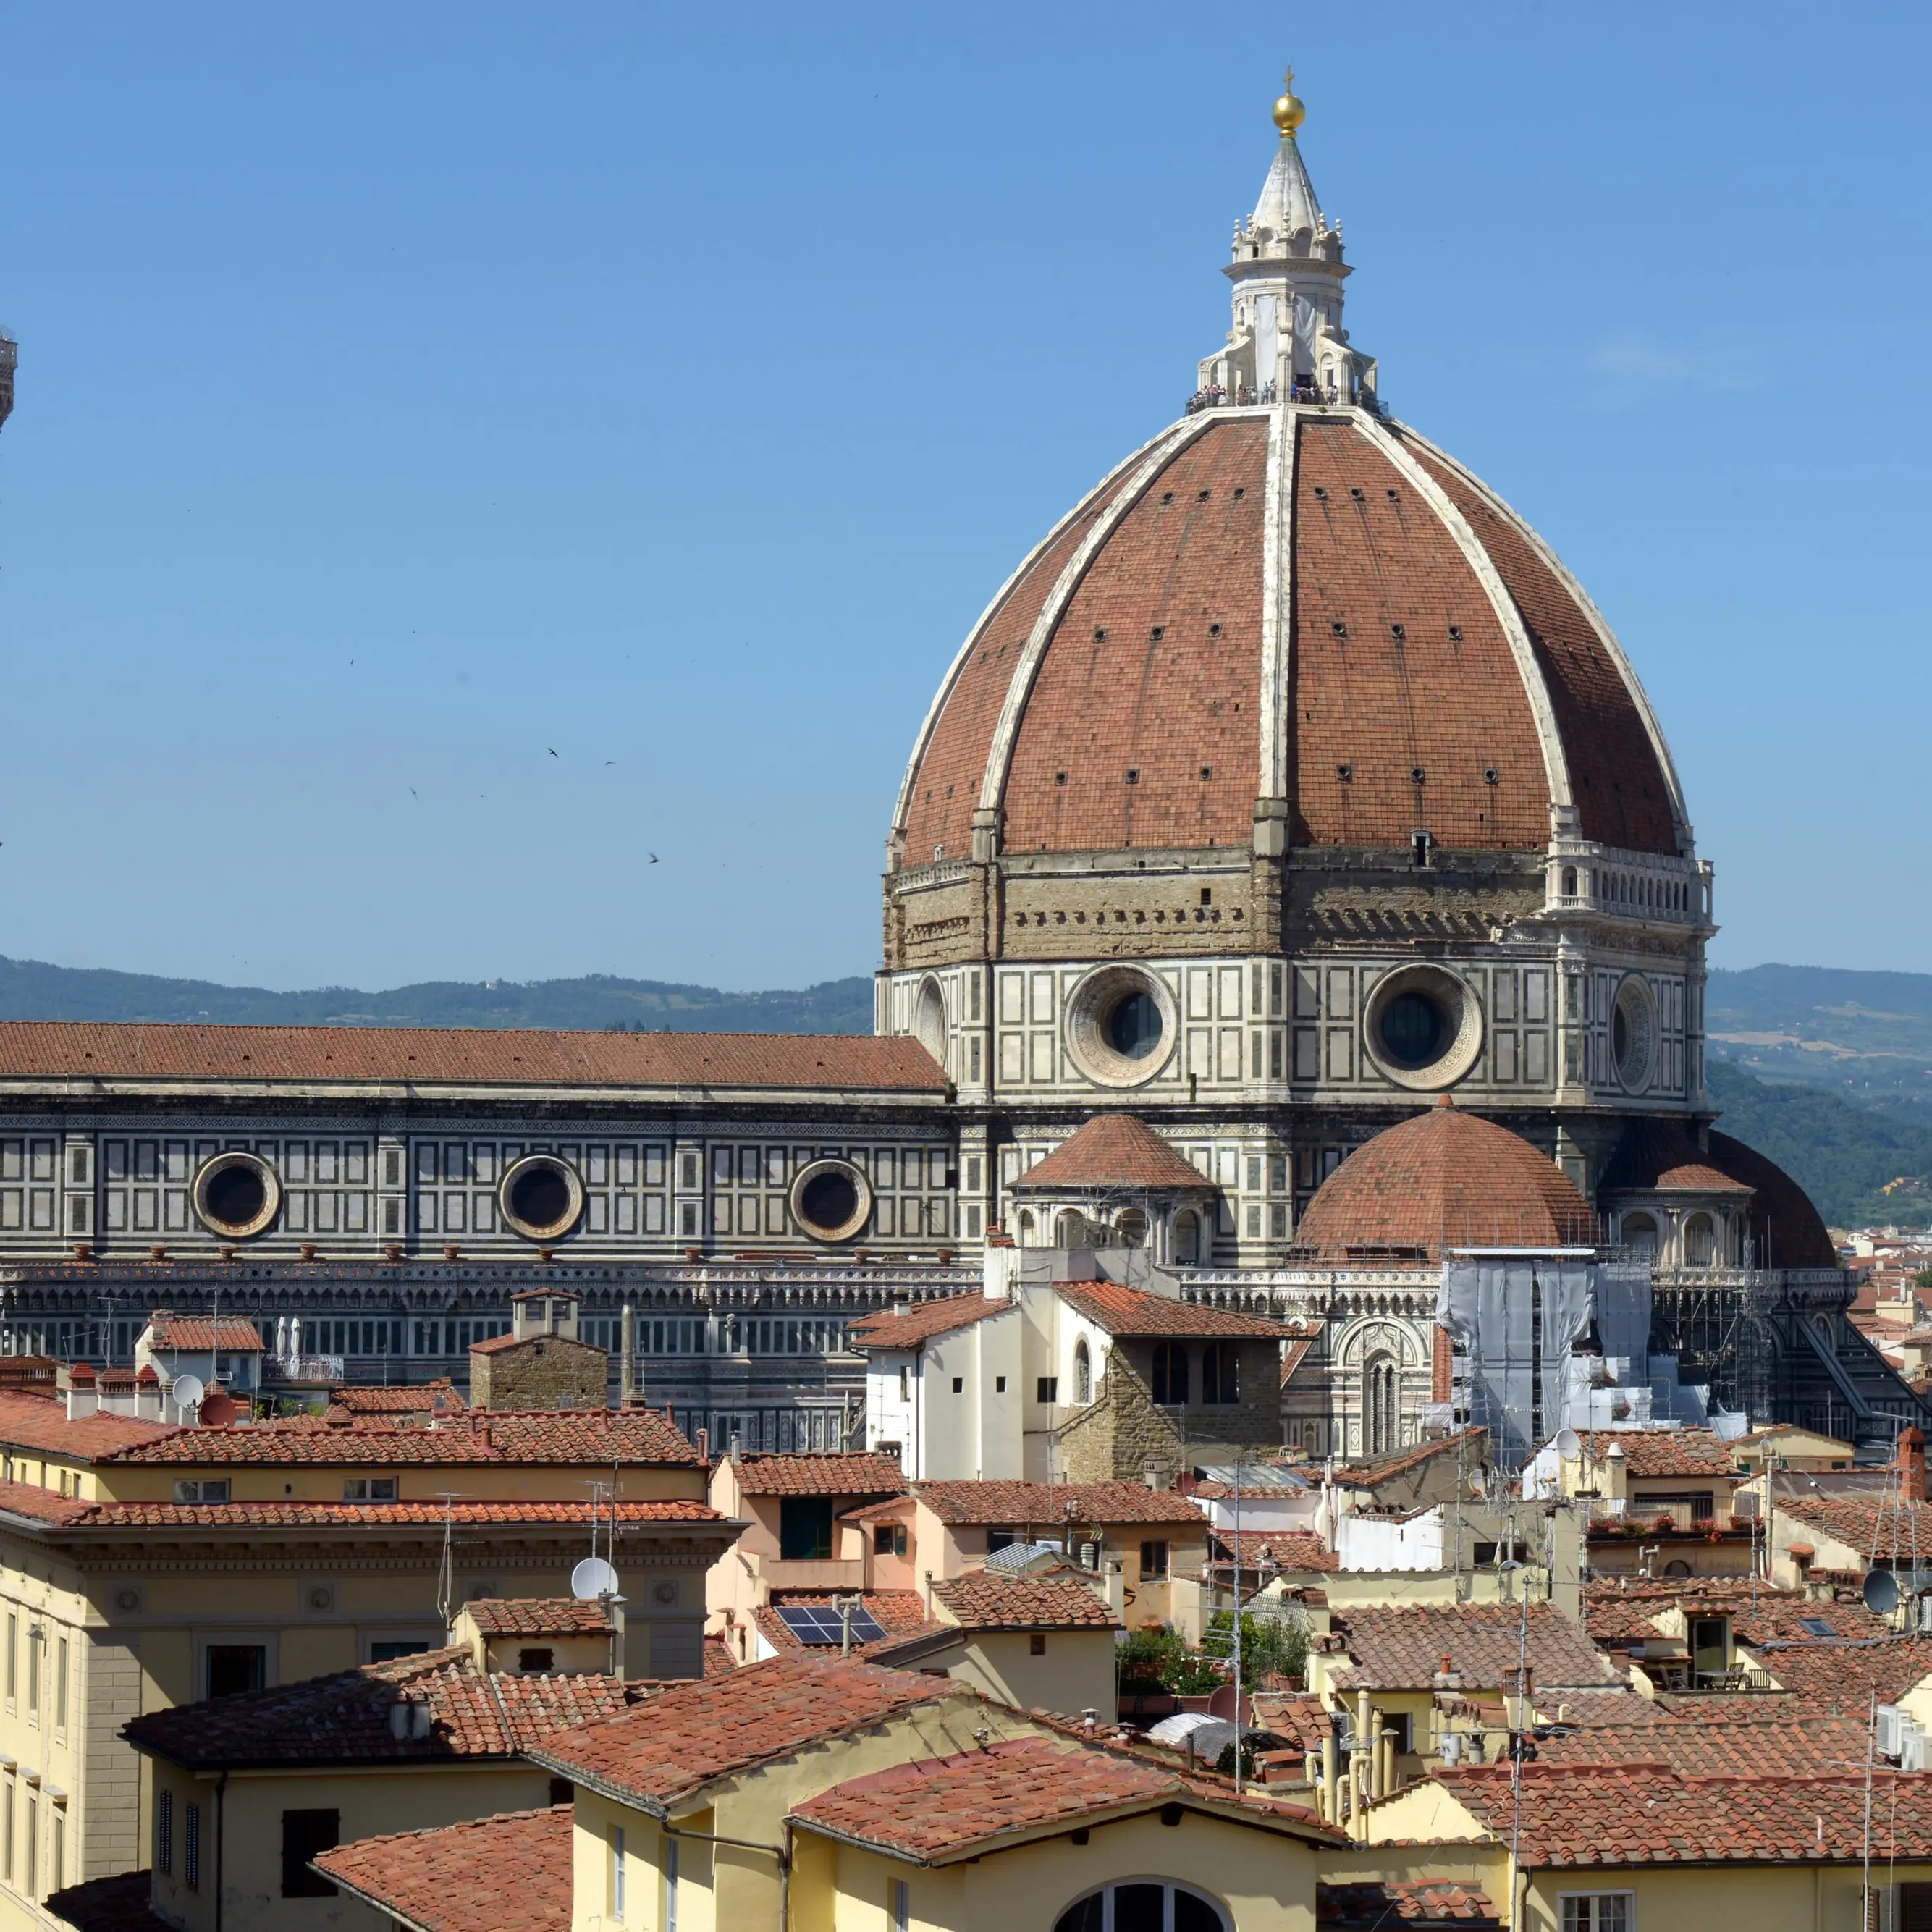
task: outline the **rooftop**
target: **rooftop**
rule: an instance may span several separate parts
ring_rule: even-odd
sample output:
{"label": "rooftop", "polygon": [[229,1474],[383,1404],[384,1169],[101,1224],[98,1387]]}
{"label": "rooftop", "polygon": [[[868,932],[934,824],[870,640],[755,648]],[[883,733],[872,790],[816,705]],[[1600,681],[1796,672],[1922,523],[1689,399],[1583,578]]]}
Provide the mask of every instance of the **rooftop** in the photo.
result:
{"label": "rooftop", "polygon": [[[1661,1863],[1768,1863],[1861,1864],[1865,1852],[1866,1785],[1863,1772],[1825,1776],[1689,1777],[1649,1764],[1616,1766],[1532,1764],[1521,1766],[1521,1859],[1527,1868],[1615,1868]],[[1932,1858],[1932,1776],[1878,1772],[1871,1815],[1870,1856],[1875,1862]],[[1433,1777],[1472,1814],[1491,1841],[1508,1842],[1517,1816],[1511,1792],[1514,1766],[1438,1770]]]}
{"label": "rooftop", "polygon": [[[225,1466],[556,1465],[701,1466],[696,1450],[665,1414],[643,1408],[464,1412],[423,1428],[366,1430],[334,1426],[311,1417],[230,1427],[158,1430],[152,1425],[123,1424],[144,1432],[100,1460],[127,1463],[206,1468]],[[74,1428],[121,1418],[93,1418]]]}
{"label": "rooftop", "polygon": [[937,1864],[1066,1827],[1070,1822],[1122,1816],[1190,1797],[1188,1784],[1172,1772],[1108,1753],[1082,1750],[1042,1738],[997,1742],[982,1750],[910,1763],[839,1784],[795,1808],[794,1816],[813,1829],[920,1864]]}
{"label": "rooftop", "polygon": [[139,1445],[158,1443],[178,1435],[206,1433],[99,1412],[70,1422],[64,1402],[51,1396],[0,1388],[0,1446],[50,1454],[80,1462],[101,1460]]}
{"label": "rooftop", "polygon": [[468,1616],[480,1635],[486,1636],[598,1636],[611,1634],[615,1628],[602,1602],[569,1598],[549,1599],[473,1599],[464,1604],[460,1614]]}
{"label": "rooftop", "polygon": [[1438,1457],[1463,1454],[1479,1463],[1486,1458],[1488,1450],[1487,1430],[1475,1426],[1426,1442],[1413,1448],[1382,1459],[1339,1467],[1334,1474],[1338,1486],[1351,1488],[1372,1488],[1409,1473]]}
{"label": "rooftop", "polygon": [[[130,1718],[122,1732],[137,1748],[191,1769],[513,1757],[556,1732],[620,1714],[658,1693],[656,1685],[598,1675],[539,1676],[478,1672],[466,1647],[430,1651],[281,1687],[176,1706]],[[430,1726],[427,1735],[396,1736],[390,1713],[398,1703],[427,1706]]]}
{"label": "rooftop", "polygon": [[1060,1298],[1108,1334],[1119,1339],[1173,1336],[1252,1338],[1280,1342],[1292,1339],[1296,1331],[1280,1322],[1209,1306],[1191,1304],[1109,1281],[1055,1282],[1053,1290]]}
{"label": "rooftop", "polygon": [[167,1310],[157,1310],[152,1316],[147,1333],[148,1341],[155,1348],[178,1351],[262,1352],[265,1344],[252,1321],[178,1315]]}
{"label": "rooftop", "polygon": [[712,1678],[665,1689],[643,1711],[556,1737],[528,1753],[539,1766],[611,1796],[655,1812],[698,1792],[714,1780],[795,1754],[806,1747],[857,1729],[872,1727],[898,1713],[969,1694],[946,1679],[879,1668],[800,1650]]}
{"label": "rooftop", "polygon": [[1636,1430],[1580,1432],[1584,1458],[1600,1469],[1612,1444],[1622,1449],[1628,1475],[1641,1478],[1674,1477],[1721,1478],[1735,1482],[1738,1474],[1726,1445],[1708,1430],[1690,1429]]}
{"label": "rooftop", "polygon": [[944,1617],[960,1627],[981,1630],[1047,1630],[1076,1628],[1115,1629],[1122,1627],[1106,1604],[1086,1582],[1066,1574],[1007,1578],[974,1570],[932,1586],[932,1598]]}
{"label": "rooftop", "polygon": [[1420,1258],[1438,1258],[1444,1246],[1498,1245],[1546,1248],[1594,1243],[1598,1226],[1590,1204],[1548,1155],[1507,1128],[1448,1102],[1445,1101],[1376,1135],[1348,1157],[1318,1190],[1301,1219],[1297,1243],[1330,1264],[1344,1263],[1358,1252],[1406,1249]]}
{"label": "rooftop", "polygon": [[[1206,1534],[1207,1522],[1201,1511],[1178,1491],[1150,1490],[1142,1483],[1124,1480],[1082,1484],[1050,1484],[1013,1480],[926,1480],[909,1486],[910,1494],[948,1526],[978,1526],[1059,1529],[1066,1526],[1164,1523],[1187,1526]],[[872,1513],[885,1514],[892,1505],[880,1504]]]}
{"label": "rooftop", "polygon": [[1082,1190],[1124,1186],[1166,1190],[1210,1190],[1214,1184],[1165,1138],[1136,1114],[1108,1112],[1094,1115],[1016,1180],[1018,1191]]}
{"label": "rooftop", "polygon": [[746,1454],[735,1460],[736,1478],[740,1494],[749,1496],[894,1496],[904,1492],[906,1480],[899,1463],[892,1456],[869,1453],[829,1453]]}
{"label": "rooftop", "polygon": [[978,1322],[1013,1311],[1017,1304],[975,1291],[934,1298],[868,1316],[848,1325],[846,1333],[848,1342],[855,1348],[898,1348],[913,1347],[927,1339],[962,1329]]}
{"label": "rooftop", "polygon": [[1446,1879],[1317,1882],[1316,1924],[1340,1932],[1378,1932],[1390,1926],[1443,1924],[1478,1928],[1498,1924],[1497,1910],[1483,1889],[1462,1882]]}
{"label": "rooftop", "polygon": [[313,1863],[331,1879],[411,1932],[568,1932],[572,1922],[574,1815],[569,1806],[544,1810],[498,1815],[442,1828],[368,1838],[320,1854]]}
{"label": "rooftop", "polygon": [[[1518,1666],[1523,1649],[1524,1612],[1514,1604],[1466,1604],[1448,1606],[1352,1607],[1334,1614],[1333,1624],[1353,1666],[1342,1668],[1331,1681],[1340,1688],[1378,1690],[1428,1690],[1444,1666],[1460,1675],[1463,1690],[1498,1689]],[[1614,1688],[1624,1682],[1622,1673],[1599,1654],[1580,1629],[1546,1603],[1528,1606],[1526,1650],[1534,1689],[1540,1695],[1560,1686]]]}
{"label": "rooftop", "polygon": [[343,1384],[331,1390],[332,1405],[340,1405],[355,1417],[464,1412],[467,1406],[463,1396],[445,1376],[424,1384],[389,1385]]}
{"label": "rooftop", "polygon": [[[780,1614],[781,1607],[814,1610],[826,1612],[824,1627],[829,1630],[838,1617],[840,1604],[847,1599],[842,1593],[782,1590],[774,1592],[770,1600],[754,1608],[749,1613],[754,1626],[775,1648],[782,1652],[826,1648],[826,1646],[809,1645]],[[927,1621],[923,1600],[917,1591],[882,1591],[862,1593],[858,1606],[884,1631],[886,1640],[896,1640],[926,1628]],[[855,1651],[865,1640],[854,1640]]]}
{"label": "rooftop", "polygon": [[[594,1516],[589,1502],[434,1502],[355,1504],[262,1502],[192,1504],[153,1502],[92,1502],[66,1498],[34,1484],[0,1482],[0,1512],[67,1528],[122,1533],[130,1528],[248,1529],[284,1532],[300,1528],[343,1528],[365,1530],[515,1525],[567,1526],[608,1523],[614,1511],[606,1502]],[[690,1498],[617,1504],[615,1520],[621,1526],[724,1526],[728,1520],[701,1502]]]}
{"label": "rooftop", "polygon": [[914,1039],[898,1036],[609,1032],[11,1021],[0,1023],[0,1080],[86,1078],[120,1082],[325,1082],[640,1087],[850,1089],[944,1094],[946,1075]]}

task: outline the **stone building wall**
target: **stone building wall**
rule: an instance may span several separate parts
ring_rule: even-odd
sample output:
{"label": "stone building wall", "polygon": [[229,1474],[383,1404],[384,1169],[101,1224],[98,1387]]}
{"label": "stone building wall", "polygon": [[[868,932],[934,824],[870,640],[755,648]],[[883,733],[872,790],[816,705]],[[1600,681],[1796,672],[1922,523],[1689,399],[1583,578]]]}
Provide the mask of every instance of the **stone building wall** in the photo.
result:
{"label": "stone building wall", "polygon": [[550,1410],[562,1408],[602,1408],[608,1406],[608,1353],[600,1347],[550,1334],[472,1351],[470,1399],[472,1408],[498,1410]]}
{"label": "stone building wall", "polygon": [[[1240,1398],[1234,1404],[1157,1406],[1152,1399],[1152,1342],[1118,1341],[1109,1352],[1107,1370],[1094,1402],[1060,1430],[1058,1460],[1069,1481],[1140,1480],[1150,1468],[1176,1470],[1191,1466],[1204,1450],[1235,1446],[1271,1454],[1281,1443],[1279,1345],[1267,1340],[1240,1342],[1236,1379]],[[1200,1389],[1202,1342],[1189,1342],[1190,1392]]]}

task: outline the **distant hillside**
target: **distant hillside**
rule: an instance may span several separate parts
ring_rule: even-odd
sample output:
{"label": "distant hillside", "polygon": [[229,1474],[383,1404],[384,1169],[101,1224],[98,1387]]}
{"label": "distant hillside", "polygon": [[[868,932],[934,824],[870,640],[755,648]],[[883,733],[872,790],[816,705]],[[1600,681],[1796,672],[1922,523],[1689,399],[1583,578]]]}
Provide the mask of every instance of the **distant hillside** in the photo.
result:
{"label": "distant hillside", "polygon": [[[1774,1084],[1757,1078],[1742,1067],[1713,1058],[1706,1070],[1712,1100],[1723,1110],[1719,1128],[1764,1154],[1797,1179],[1830,1224],[1841,1226],[1895,1222],[1917,1226],[1932,1220],[1932,1105],[1898,1101],[1883,1110],[1854,1102],[1814,1085],[1788,1082]],[[1922,1182],[1919,1189],[1883,1190],[1905,1176]]]}
{"label": "distant hillside", "polygon": [[727,993],[712,988],[594,975],[544,982],[428,982],[375,992],[334,987],[287,993],[104,970],[82,970],[0,958],[0,1019],[183,1022],[266,1024],[318,1024],[701,1031],[869,1034],[872,1029],[872,981],[865,976],[841,979],[794,992]]}
{"label": "distant hillside", "polygon": [[1711,1056],[1739,1064],[1768,1080],[1798,1082],[1831,1088],[1847,1096],[1881,1104],[1896,1099],[1932,1099],[1932,974],[1868,972],[1770,964],[1741,971],[1712,970],[1706,1003]]}

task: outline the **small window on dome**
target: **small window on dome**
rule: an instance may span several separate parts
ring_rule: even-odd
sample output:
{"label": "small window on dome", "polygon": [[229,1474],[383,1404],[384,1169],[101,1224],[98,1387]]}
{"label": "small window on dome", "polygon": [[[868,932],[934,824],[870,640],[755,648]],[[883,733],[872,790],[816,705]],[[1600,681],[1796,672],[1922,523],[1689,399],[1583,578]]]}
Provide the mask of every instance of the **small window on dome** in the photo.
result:
{"label": "small window on dome", "polygon": [[1451,623],[1448,627],[1448,634],[1450,641],[1460,642],[1462,638],[1462,627],[1457,624]]}

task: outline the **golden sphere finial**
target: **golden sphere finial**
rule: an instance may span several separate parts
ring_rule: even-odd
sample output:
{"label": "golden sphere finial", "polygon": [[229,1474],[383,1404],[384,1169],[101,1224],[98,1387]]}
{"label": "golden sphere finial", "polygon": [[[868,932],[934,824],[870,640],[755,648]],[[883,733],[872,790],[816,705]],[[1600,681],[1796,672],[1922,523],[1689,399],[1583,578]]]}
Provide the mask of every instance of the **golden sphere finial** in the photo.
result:
{"label": "golden sphere finial", "polygon": [[1292,65],[1285,70],[1282,93],[1274,104],[1270,116],[1283,138],[1292,138],[1306,118],[1305,104],[1292,92],[1294,74]]}

